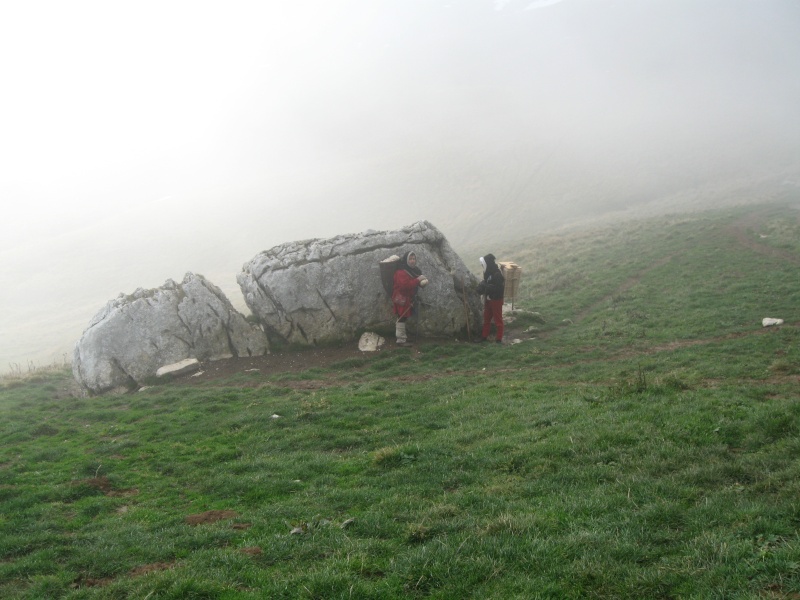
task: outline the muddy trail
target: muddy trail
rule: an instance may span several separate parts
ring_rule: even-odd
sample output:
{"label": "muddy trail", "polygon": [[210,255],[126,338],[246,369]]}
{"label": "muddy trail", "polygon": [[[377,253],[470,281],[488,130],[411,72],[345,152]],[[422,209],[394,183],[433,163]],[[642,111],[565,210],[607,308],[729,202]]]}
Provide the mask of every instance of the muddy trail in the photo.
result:
{"label": "muddy trail", "polygon": [[[203,364],[198,372],[178,377],[172,380],[183,385],[214,385],[215,381],[228,379],[239,374],[253,375],[229,385],[252,387],[265,386],[273,376],[285,374],[296,374],[313,369],[323,371],[317,377],[306,379],[288,379],[278,382],[282,386],[297,389],[317,389],[340,384],[337,371],[329,369],[340,363],[373,359],[375,353],[364,353],[357,348],[357,340],[349,343],[298,350],[276,351],[264,356],[231,358]],[[800,257],[791,252],[770,246],[756,233],[770,214],[753,210],[727,227],[727,233],[741,246],[753,252],[800,265]],[[769,328],[755,328],[748,332],[716,336],[703,339],[680,340],[644,349],[615,352],[601,359],[596,358],[585,362],[612,361],[630,358],[638,355],[649,356],[682,348],[716,343],[752,335],[766,335],[773,331]],[[672,254],[653,262],[629,278],[613,291],[576,314],[572,322],[578,324],[601,307],[639,283],[646,274],[672,260],[676,256]],[[436,344],[440,346],[472,344],[466,340],[444,338],[420,340],[409,348],[397,348],[391,338],[377,353],[394,352],[410,352],[413,360],[421,359],[419,348],[422,344]],[[527,341],[534,337],[511,320],[506,326],[504,347],[515,348],[514,340]],[[410,374],[391,378],[415,383],[445,376],[448,374],[414,373],[412,368]],[[558,329],[536,333],[536,341],[543,341],[558,334]],[[799,381],[796,375],[778,378]],[[797,327],[800,322],[788,323],[784,326]]]}
{"label": "muddy trail", "polygon": [[778,260],[800,265],[800,256],[790,251],[774,247],[769,245],[765,242],[766,236],[755,233],[763,223],[769,215],[765,215],[761,213],[751,212],[730,225],[728,229],[730,233],[740,245],[752,251]]}

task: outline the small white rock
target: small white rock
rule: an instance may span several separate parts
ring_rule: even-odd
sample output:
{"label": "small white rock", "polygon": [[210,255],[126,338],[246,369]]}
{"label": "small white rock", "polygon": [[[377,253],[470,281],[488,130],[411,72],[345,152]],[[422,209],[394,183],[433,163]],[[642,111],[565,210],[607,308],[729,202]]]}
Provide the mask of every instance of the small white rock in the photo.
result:
{"label": "small white rock", "polygon": [[358,347],[360,351],[365,352],[370,351],[368,352],[376,351],[385,344],[385,338],[384,338],[373,332],[365,332],[359,340]]}
{"label": "small white rock", "polygon": [[762,319],[762,326],[765,327],[772,326],[781,325],[785,322],[784,321],[783,319],[771,318],[766,318]]}

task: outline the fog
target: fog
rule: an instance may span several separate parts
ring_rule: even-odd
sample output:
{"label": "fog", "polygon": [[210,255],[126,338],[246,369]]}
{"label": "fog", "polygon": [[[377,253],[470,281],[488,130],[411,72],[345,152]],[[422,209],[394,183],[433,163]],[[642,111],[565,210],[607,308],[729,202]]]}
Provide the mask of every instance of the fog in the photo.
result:
{"label": "fog", "polygon": [[612,219],[775,198],[800,189],[800,5],[796,0],[453,0],[173,2],[33,1],[4,3],[0,11],[0,71],[4,87],[0,110],[0,372],[70,360],[73,346],[93,315],[118,294],[181,280],[187,271],[201,273],[222,288],[237,308],[245,310],[234,276],[258,252],[284,242],[375,229],[394,229],[425,218],[441,229],[456,248],[491,246],[588,219]]}

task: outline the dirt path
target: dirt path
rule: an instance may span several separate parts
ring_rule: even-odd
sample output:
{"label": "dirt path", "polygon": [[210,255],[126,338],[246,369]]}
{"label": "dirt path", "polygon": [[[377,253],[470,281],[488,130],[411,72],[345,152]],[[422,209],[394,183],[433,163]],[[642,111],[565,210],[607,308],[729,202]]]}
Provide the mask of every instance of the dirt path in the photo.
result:
{"label": "dirt path", "polygon": [[[248,374],[259,375],[249,380],[244,380],[235,384],[244,387],[256,387],[264,384],[266,378],[274,375],[299,373],[313,369],[330,369],[333,365],[347,361],[370,361],[378,354],[389,352],[410,351],[413,359],[419,358],[420,353],[416,345],[402,349],[395,346],[393,339],[387,339],[385,346],[376,353],[359,351],[357,341],[329,347],[276,352],[264,356],[233,358],[203,363],[199,372],[174,378],[183,385],[205,385],[218,379],[230,377],[237,374]],[[297,389],[317,389],[330,384],[337,376],[337,372],[322,374],[319,379],[282,381],[278,384]],[[443,346],[470,344],[466,341],[459,341],[449,338],[427,338],[420,343],[428,344],[437,343]],[[531,337],[509,323],[506,327],[505,339],[509,340],[521,337]],[[412,378],[418,382],[435,376],[422,374]]]}
{"label": "dirt path", "polygon": [[644,276],[651,271],[664,265],[671,261],[675,255],[673,254],[662,258],[652,264],[627,280],[611,293],[598,300],[578,313],[573,320],[574,323],[578,323],[594,312],[603,305],[611,301],[614,297],[618,297],[639,283]]}
{"label": "dirt path", "polygon": [[[246,388],[256,388],[278,386],[295,390],[317,390],[344,385],[338,377],[339,371],[329,369],[337,363],[351,359],[368,362],[376,357],[373,353],[361,353],[354,344],[336,347],[277,353],[259,357],[228,359],[205,364],[199,374],[182,376],[174,380],[182,385],[209,385],[232,376],[252,374],[252,377],[225,384]],[[768,335],[775,331],[771,328],[758,328],[751,331],[735,333],[701,339],[679,340],[642,349],[624,349],[612,352],[604,357],[553,365],[536,367],[537,370],[560,369],[570,365],[583,364],[608,363],[633,358],[637,356],[648,357],[689,347],[711,344],[757,335]],[[412,373],[385,378],[390,380],[417,383],[452,376],[452,373]],[[323,370],[318,377],[303,379],[270,380],[271,376],[304,372],[316,368]],[[486,371],[477,368],[459,371],[459,375],[472,376],[487,375]],[[800,375],[777,376],[782,381],[800,383]],[[519,372],[519,367],[493,369],[492,374]],[[382,352],[408,351],[405,349],[398,349],[390,341]],[[452,340],[440,340],[441,345],[469,344]],[[411,347],[412,359],[421,356],[416,348]],[[785,324],[789,327],[799,327],[800,322]],[[512,330],[508,339],[522,332]],[[547,336],[539,336],[536,341],[541,343]]]}
{"label": "dirt path", "polygon": [[[375,356],[359,351],[355,342],[334,346],[293,351],[281,351],[258,357],[235,358],[211,362],[203,365],[200,373],[179,377],[180,384],[197,385],[206,385],[216,380],[239,374],[253,373],[259,376],[244,380],[235,384],[245,387],[254,387],[276,384],[267,382],[267,378],[274,375],[298,373],[316,368],[326,370],[338,363],[351,360],[369,360]],[[756,238],[749,232],[757,230],[770,215],[757,208],[729,226],[729,233],[739,244],[755,252],[795,264],[800,264],[800,257],[793,253],[769,246]],[[758,328],[746,333],[731,334],[704,339],[679,340],[647,349],[617,352],[603,359],[595,359],[591,362],[602,360],[614,361],[640,355],[652,355],[691,346],[709,344],[751,335],[760,335],[768,333],[769,329]],[[674,253],[656,261],[629,278],[613,291],[579,312],[574,318],[574,322],[578,323],[615,297],[621,295],[639,283],[646,274],[666,264],[674,258]],[[318,389],[338,384],[337,372],[324,374],[314,379],[280,381],[279,385],[296,389]],[[513,322],[507,325],[505,338],[508,340],[531,337],[513,326]],[[420,374],[404,376],[398,379],[421,381],[443,376],[445,374]],[[438,342],[442,345],[468,343],[447,339],[437,340],[425,340],[425,343]],[[556,335],[557,331],[539,333],[537,337],[539,342]],[[391,352],[396,350],[391,338],[380,352]],[[419,357],[419,352],[412,346],[412,357]],[[786,326],[799,326],[799,322]]]}
{"label": "dirt path", "polygon": [[800,256],[790,251],[770,246],[752,235],[748,232],[758,230],[769,215],[754,211],[743,217],[729,226],[729,231],[739,244],[757,253],[794,264],[800,265]]}

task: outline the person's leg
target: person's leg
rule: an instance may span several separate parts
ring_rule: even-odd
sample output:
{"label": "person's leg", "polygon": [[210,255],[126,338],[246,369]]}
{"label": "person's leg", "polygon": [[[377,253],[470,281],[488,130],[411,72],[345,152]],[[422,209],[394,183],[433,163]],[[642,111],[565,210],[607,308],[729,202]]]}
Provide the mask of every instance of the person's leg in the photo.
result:
{"label": "person's leg", "polygon": [[407,343],[407,337],[406,318],[400,318],[396,323],[396,332],[395,330],[397,344],[403,344]]}
{"label": "person's leg", "polygon": [[491,301],[487,300],[484,305],[483,318],[483,325],[481,337],[483,340],[487,339],[490,332],[491,323],[493,314],[491,305]]}
{"label": "person's leg", "polygon": [[493,319],[495,323],[496,331],[496,341],[501,342],[503,338],[504,330],[504,324],[502,314],[503,300],[498,300],[492,302],[494,303],[493,310]]}

